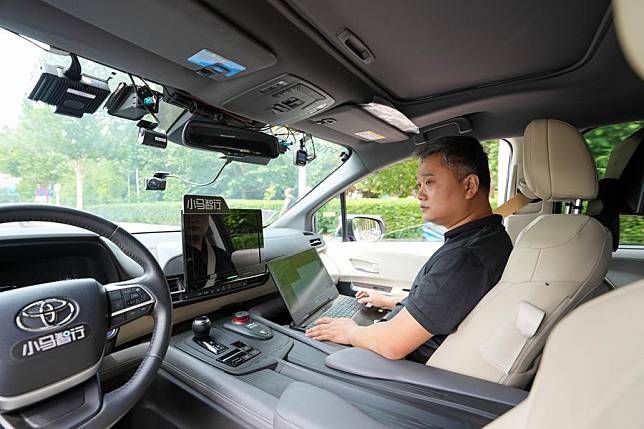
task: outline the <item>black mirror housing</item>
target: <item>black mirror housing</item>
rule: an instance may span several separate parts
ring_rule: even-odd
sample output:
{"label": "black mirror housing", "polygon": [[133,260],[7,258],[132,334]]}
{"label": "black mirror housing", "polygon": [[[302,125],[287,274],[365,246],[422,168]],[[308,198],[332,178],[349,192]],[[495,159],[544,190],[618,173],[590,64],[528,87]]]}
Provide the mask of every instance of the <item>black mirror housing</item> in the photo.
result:
{"label": "black mirror housing", "polygon": [[214,123],[202,120],[189,120],[184,126],[182,133],[182,142],[186,146],[204,150],[220,152],[230,157],[242,158],[247,157],[273,159],[279,155],[279,145],[276,137],[261,132]]}
{"label": "black mirror housing", "polygon": [[349,241],[377,241],[384,235],[385,231],[384,221],[383,221],[381,216],[371,215],[347,215],[347,237]]}

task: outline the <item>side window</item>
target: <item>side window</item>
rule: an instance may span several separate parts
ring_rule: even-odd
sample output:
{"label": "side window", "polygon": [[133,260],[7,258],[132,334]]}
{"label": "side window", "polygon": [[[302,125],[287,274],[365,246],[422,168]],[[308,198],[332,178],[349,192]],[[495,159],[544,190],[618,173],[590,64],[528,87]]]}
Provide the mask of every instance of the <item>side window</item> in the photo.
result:
{"label": "side window", "polygon": [[620,244],[633,245],[644,245],[644,217],[633,215],[620,215]]}
{"label": "side window", "polygon": [[[644,121],[632,122],[601,127],[592,130],[584,135],[594,157],[597,167],[599,180],[605,176],[611,153],[618,145],[644,126]],[[635,215],[620,215],[620,244],[633,245],[644,245],[644,217]]]}
{"label": "side window", "polygon": [[379,240],[412,241],[421,241],[425,240],[438,241],[443,241],[443,229],[436,225],[425,225],[423,221],[416,195],[416,174],[419,161],[415,158],[411,158],[388,167],[367,177],[354,185],[347,190],[347,214],[349,222],[351,216],[362,215],[376,217],[382,220],[384,227],[384,234]]}
{"label": "side window", "polygon": [[342,235],[340,230],[341,226],[341,220],[340,199],[337,195],[320,208],[314,215],[314,224],[315,232],[326,241],[341,240]]}
{"label": "side window", "polygon": [[[388,241],[443,241],[444,227],[423,220],[416,194],[416,176],[418,160],[415,156],[368,176],[346,190],[347,221],[349,232],[349,240],[358,239]],[[316,232],[328,240],[341,240],[342,235],[341,226],[340,199],[336,197],[327,203],[315,213]],[[489,200],[494,208],[499,204],[499,140],[481,142],[489,157],[492,187]],[[379,222],[384,226],[384,234],[378,238],[378,234],[372,233]],[[502,162],[501,170],[507,171],[507,163]],[[502,174],[502,180],[506,180],[506,174]],[[505,194],[505,187],[500,190]]]}
{"label": "side window", "polygon": [[508,184],[510,164],[512,156],[512,148],[508,141],[504,140],[489,140],[480,142],[488,156],[488,160],[490,172],[491,186],[489,197],[490,204],[493,210],[501,205],[507,200]]}

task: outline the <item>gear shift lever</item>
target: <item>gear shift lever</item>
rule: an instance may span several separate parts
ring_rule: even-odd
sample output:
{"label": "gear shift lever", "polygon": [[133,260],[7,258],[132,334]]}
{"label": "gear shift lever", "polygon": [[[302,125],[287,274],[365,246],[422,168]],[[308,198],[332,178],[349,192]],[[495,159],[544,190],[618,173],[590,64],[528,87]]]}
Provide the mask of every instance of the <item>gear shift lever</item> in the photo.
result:
{"label": "gear shift lever", "polygon": [[210,334],[212,326],[210,319],[206,316],[199,316],[193,320],[192,326],[193,340],[207,350],[216,355],[221,353],[229,349],[229,347],[217,342]]}
{"label": "gear shift lever", "polygon": [[206,316],[200,316],[195,318],[192,324],[192,331],[195,339],[206,339],[210,336],[210,332],[212,325],[210,319]]}

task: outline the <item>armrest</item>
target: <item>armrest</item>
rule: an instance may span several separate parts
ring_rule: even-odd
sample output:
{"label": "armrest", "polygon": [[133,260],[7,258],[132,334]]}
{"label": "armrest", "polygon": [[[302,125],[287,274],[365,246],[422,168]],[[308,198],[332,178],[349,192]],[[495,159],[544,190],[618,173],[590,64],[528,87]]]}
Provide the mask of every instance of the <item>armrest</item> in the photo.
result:
{"label": "armrest", "polygon": [[527,397],[528,392],[500,384],[405,360],[390,360],[370,351],[357,348],[350,348],[333,353],[326,358],[326,366],[341,371],[365,377],[401,382],[425,387],[507,405],[514,406]]}
{"label": "armrest", "polygon": [[348,428],[357,429],[361,428],[378,429],[387,428],[379,422],[369,417],[356,407],[348,403],[343,399],[336,395],[311,385],[299,382],[294,382],[282,393],[274,413],[274,429],[297,429],[306,428],[313,429],[332,428]]}

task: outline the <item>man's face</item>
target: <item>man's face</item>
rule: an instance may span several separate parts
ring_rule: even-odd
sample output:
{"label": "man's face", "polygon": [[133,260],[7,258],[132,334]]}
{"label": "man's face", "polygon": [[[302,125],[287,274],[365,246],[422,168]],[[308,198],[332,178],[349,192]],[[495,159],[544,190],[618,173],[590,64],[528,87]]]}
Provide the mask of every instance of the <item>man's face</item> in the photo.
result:
{"label": "man's face", "polygon": [[418,192],[417,197],[420,202],[420,206],[424,220],[444,226],[448,228],[461,218],[467,206],[466,192],[467,188],[462,181],[458,180],[454,172],[441,163],[442,154],[435,154],[424,159],[418,167],[417,180]]}
{"label": "man's face", "polygon": [[187,231],[187,237],[189,241],[194,242],[192,243],[201,241],[203,236],[208,229],[208,225],[209,215],[192,215],[186,217],[186,221],[184,226]]}

